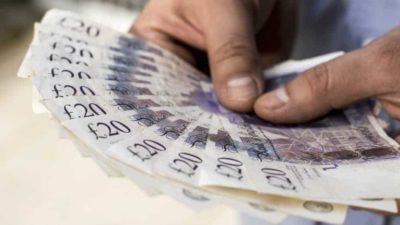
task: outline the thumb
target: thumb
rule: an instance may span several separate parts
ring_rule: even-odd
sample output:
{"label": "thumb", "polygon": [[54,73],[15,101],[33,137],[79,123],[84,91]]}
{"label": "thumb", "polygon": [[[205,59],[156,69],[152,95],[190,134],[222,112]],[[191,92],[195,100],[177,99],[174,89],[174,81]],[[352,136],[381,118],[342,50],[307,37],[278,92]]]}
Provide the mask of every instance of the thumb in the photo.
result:
{"label": "thumb", "polygon": [[359,50],[346,54],[333,60],[319,65],[300,74],[291,81],[274,91],[262,95],[256,102],[254,107],[257,115],[266,120],[277,123],[297,123],[309,121],[327,113],[331,110],[341,108],[355,101],[378,94],[379,82],[383,79],[377,79],[377,74],[368,69],[369,65],[373,65],[366,56],[365,50]]}
{"label": "thumb", "polygon": [[252,110],[254,102],[260,93],[262,93],[262,86],[261,71],[258,60],[258,56],[255,39],[253,6],[250,5],[252,1],[224,1],[214,1],[211,7],[207,11],[208,16],[204,24],[204,31],[206,39],[206,44],[215,92],[220,102],[226,107],[236,111],[240,111],[244,112]]}

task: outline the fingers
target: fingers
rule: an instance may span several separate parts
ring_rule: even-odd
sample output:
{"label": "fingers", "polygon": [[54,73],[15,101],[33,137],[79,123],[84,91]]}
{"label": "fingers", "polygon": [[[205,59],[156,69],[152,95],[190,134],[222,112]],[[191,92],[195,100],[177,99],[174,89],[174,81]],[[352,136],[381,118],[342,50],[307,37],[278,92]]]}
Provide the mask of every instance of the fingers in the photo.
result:
{"label": "fingers", "polygon": [[230,1],[223,0],[219,1],[213,1],[212,7],[206,9],[207,16],[203,22],[204,31],[214,87],[217,97],[224,106],[237,111],[251,111],[253,104],[257,97],[262,91],[263,84],[262,83],[261,74],[255,40],[253,4],[242,1]]}
{"label": "fingers", "polygon": [[[252,0],[234,1],[230,0],[178,1],[170,0],[160,1],[153,0],[148,4],[135,23],[132,29],[134,33],[158,44],[174,52],[183,58],[193,62],[193,58],[189,51],[176,44],[176,40],[199,49],[206,49],[209,57],[209,62],[216,94],[221,103],[231,109],[238,111],[251,111],[255,100],[262,91],[263,85],[255,40],[255,29],[269,14],[274,4],[273,0],[262,2]],[[263,17],[258,17],[261,7],[263,11]]]}
{"label": "fingers", "polygon": [[129,32],[133,34],[150,41],[174,53],[183,59],[190,63],[194,64],[195,60],[192,55],[188,50],[181,46],[174,43],[174,41],[172,38],[161,31],[157,30],[137,30],[135,26],[133,26]]}
{"label": "fingers", "polygon": [[155,43],[168,50],[173,52],[190,63],[194,63],[194,59],[190,51],[179,43],[185,43],[185,44],[200,48],[204,47],[204,41],[201,34],[193,27],[188,24],[181,18],[177,8],[177,1],[150,1],[146,6],[142,13],[138,17],[130,30],[131,33]]}
{"label": "fingers", "polygon": [[343,107],[356,101],[379,93],[378,87],[381,79],[373,72],[368,70],[369,59],[363,50],[358,50],[344,55],[338,58],[313,68],[304,72],[288,83],[274,91],[265,94],[257,100],[254,107],[257,114],[262,118],[269,121],[279,123],[297,123],[309,121],[328,112],[333,109],[337,109]]}

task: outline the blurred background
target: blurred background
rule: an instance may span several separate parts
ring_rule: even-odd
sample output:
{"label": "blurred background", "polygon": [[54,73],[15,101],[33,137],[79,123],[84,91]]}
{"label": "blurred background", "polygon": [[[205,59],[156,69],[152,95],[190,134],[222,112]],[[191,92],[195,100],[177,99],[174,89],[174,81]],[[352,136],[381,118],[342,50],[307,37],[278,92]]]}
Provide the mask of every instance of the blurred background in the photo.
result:
{"label": "blurred background", "polygon": [[45,224],[77,224],[86,225],[119,224],[238,224],[242,219],[236,211],[227,207],[218,207],[199,212],[194,211],[166,196],[149,197],[133,183],[124,178],[110,178],[90,159],[82,157],[79,152],[69,141],[58,138],[57,128],[47,115],[36,115],[32,113],[31,103],[32,91],[30,81],[17,78],[16,73],[32,38],[33,22],[40,20],[46,10],[53,8],[68,9],[87,16],[96,21],[121,31],[127,31],[145,2],[141,0],[104,0],[100,1],[68,0],[0,0],[0,148],[0,224],[14,225]]}
{"label": "blurred background", "polygon": [[[31,25],[33,21],[39,20],[45,11],[51,8],[57,8],[66,9],[84,14],[101,23],[111,26],[115,29],[120,30],[124,30],[128,29],[132,21],[134,20],[136,13],[142,9],[146,2],[145,0],[2,0],[0,3],[0,19],[1,23],[0,30],[0,43],[4,43],[22,32],[24,32],[32,27]],[[112,16],[103,16],[105,15],[114,15]]]}

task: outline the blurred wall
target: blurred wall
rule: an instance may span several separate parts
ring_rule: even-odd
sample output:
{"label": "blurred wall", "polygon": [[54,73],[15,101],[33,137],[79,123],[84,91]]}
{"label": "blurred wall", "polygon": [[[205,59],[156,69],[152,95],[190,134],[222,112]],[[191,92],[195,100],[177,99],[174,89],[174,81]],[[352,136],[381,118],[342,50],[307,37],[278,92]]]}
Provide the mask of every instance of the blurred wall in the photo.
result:
{"label": "blurred wall", "polygon": [[[87,16],[91,19],[120,31],[127,31],[138,13],[144,6],[147,1],[145,0],[0,0],[0,19],[1,23],[0,28],[0,45],[3,45],[20,34],[32,30],[32,26],[33,22],[38,21],[43,16],[44,12],[51,8],[59,8],[74,11]],[[105,16],[103,15],[113,15],[111,16]]]}
{"label": "blurred wall", "polygon": [[[42,11],[45,11],[51,8],[57,8],[70,10],[86,16],[95,21],[107,26],[109,26],[116,30],[124,32],[128,30],[136,17],[138,13],[144,6],[147,1],[145,0],[33,0],[36,7]],[[110,16],[103,16],[108,15]]]}
{"label": "blurred wall", "polygon": [[0,19],[1,23],[0,28],[0,44],[3,44],[8,41],[12,39],[32,26],[32,22],[36,19],[38,15],[33,4],[30,0],[0,0]]}

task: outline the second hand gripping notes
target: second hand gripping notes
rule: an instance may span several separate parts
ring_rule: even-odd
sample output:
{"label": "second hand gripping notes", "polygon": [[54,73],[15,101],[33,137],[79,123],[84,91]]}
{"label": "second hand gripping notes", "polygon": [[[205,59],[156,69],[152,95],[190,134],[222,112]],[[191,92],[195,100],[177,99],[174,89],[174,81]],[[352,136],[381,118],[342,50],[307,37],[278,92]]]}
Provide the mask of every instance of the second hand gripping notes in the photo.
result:
{"label": "second hand gripping notes", "polygon": [[[90,156],[111,176],[126,176],[150,194],[164,193],[195,208],[201,208],[219,204],[226,204],[274,223],[279,223],[289,214],[332,223],[343,223],[348,205],[393,212],[398,211],[394,199],[400,197],[400,176],[399,145],[385,134],[367,104],[362,103],[354,105],[342,111],[332,113],[314,122],[295,126],[278,126],[262,121],[253,115],[235,113],[222,107],[213,96],[211,79],[168,51],[131,35],[117,32],[71,12],[53,9],[46,13],[40,24],[35,24],[35,35],[18,75],[32,80],[34,88],[34,110],[40,113],[50,113],[85,156]],[[287,63],[285,70],[290,73],[272,74],[266,82],[270,85],[278,85],[300,71],[291,70]],[[373,202],[364,199],[379,199]]]}

